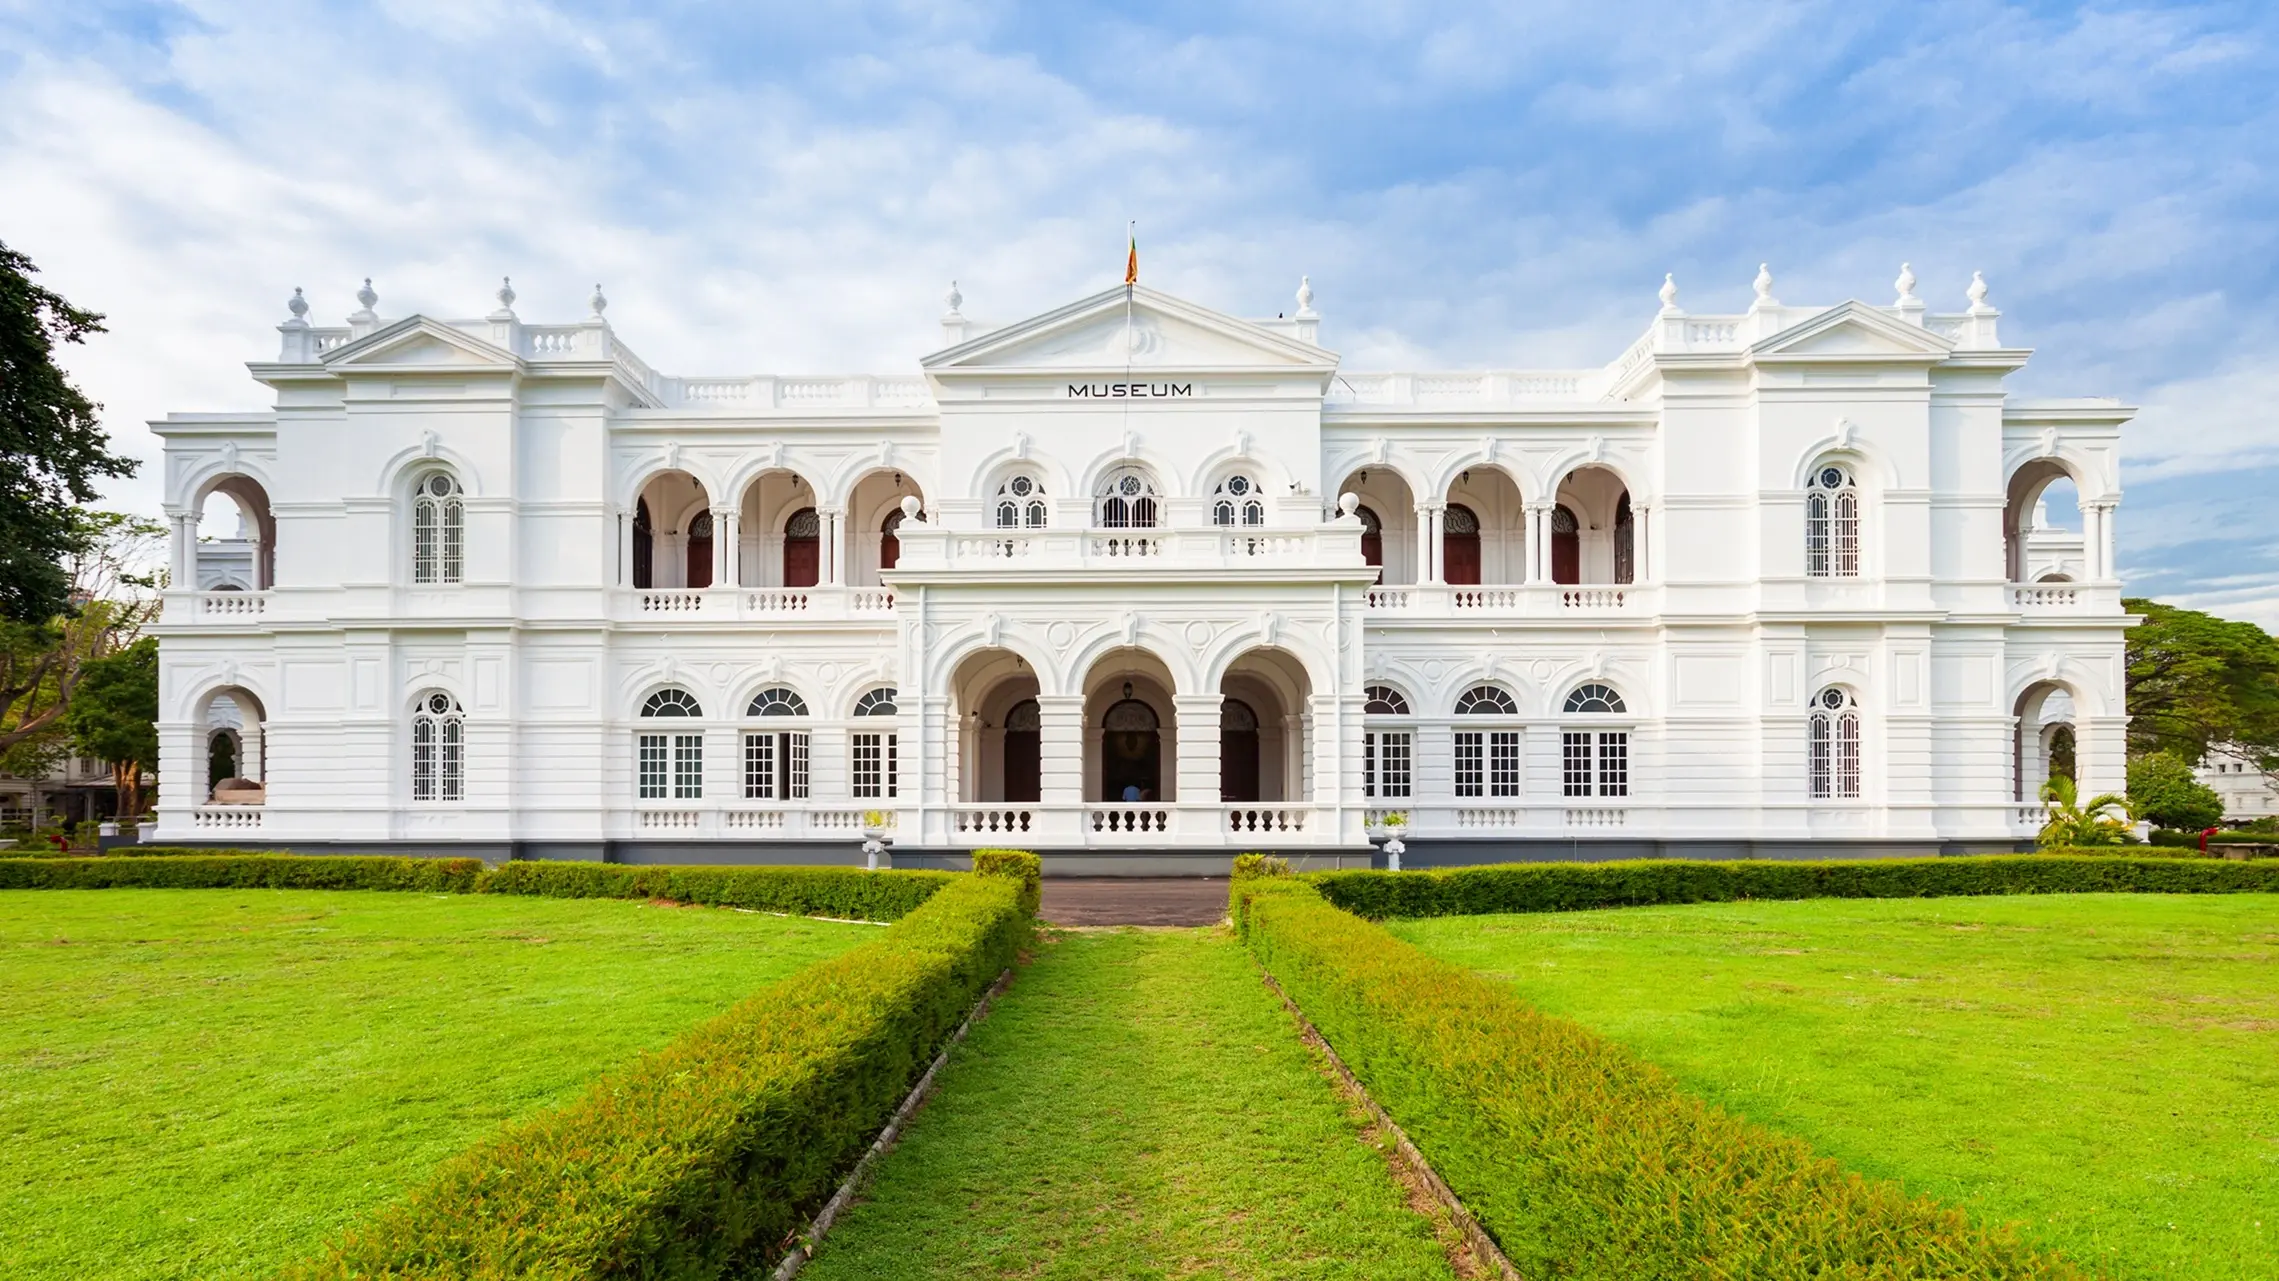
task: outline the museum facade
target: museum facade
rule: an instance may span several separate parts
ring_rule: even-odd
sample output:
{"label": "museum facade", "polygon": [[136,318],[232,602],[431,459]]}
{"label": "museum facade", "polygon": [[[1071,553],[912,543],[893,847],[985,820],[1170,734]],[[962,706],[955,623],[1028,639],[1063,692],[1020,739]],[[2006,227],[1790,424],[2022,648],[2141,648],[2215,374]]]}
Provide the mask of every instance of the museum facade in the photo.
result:
{"label": "museum facade", "polygon": [[[278,358],[249,366],[271,408],[161,420],[174,564],[163,612],[159,841],[660,861],[851,859],[868,829],[906,866],[993,844],[1048,850],[1057,869],[1216,867],[1245,849],[1357,864],[1389,833],[1405,838],[1411,864],[1550,855],[1910,852],[2011,847],[2039,827],[2038,783],[2063,755],[2091,792],[2123,782],[2123,612],[2112,560],[2122,406],[2104,399],[2020,400],[2003,387],[2030,352],[2002,345],[1980,281],[1963,312],[1930,313],[1905,271],[1891,305],[1786,306],[1763,272],[1743,313],[1689,314],[1670,283],[1640,337],[1600,368],[1348,372],[1321,340],[1310,285],[1287,317],[1245,321],[1133,284],[1000,328],[968,323],[953,286],[940,349],[903,373],[845,376],[666,376],[639,359],[605,319],[525,324],[507,287],[483,319],[380,318],[368,281],[345,327],[314,327],[296,291]],[[2063,481],[2081,519],[2052,522],[2043,491]]]}

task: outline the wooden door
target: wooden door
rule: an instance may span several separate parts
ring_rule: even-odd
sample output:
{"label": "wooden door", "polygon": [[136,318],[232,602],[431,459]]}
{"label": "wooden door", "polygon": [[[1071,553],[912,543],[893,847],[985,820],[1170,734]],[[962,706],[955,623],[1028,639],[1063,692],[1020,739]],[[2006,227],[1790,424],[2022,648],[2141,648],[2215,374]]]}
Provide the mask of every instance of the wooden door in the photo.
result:
{"label": "wooden door", "polygon": [[819,583],[820,524],[818,513],[811,507],[793,513],[786,523],[783,550],[783,584],[788,587],[812,587]]}
{"label": "wooden door", "polygon": [[1563,506],[1554,509],[1552,524],[1552,578],[1555,583],[1572,585],[1580,582],[1579,570],[1580,552],[1579,523],[1571,511]]}

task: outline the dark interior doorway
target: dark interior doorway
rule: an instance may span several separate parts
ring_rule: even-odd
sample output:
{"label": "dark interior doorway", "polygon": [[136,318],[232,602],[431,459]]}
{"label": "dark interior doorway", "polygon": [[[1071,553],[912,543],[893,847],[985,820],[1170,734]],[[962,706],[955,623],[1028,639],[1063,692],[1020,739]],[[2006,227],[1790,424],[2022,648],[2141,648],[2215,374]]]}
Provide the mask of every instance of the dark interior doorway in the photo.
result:
{"label": "dark interior doorway", "polygon": [[633,526],[633,544],[632,585],[637,589],[650,589],[653,585],[653,559],[654,543],[651,515],[645,499],[638,499]]}
{"label": "dark interior doorway", "polygon": [[1555,507],[1552,517],[1552,576],[1554,583],[1571,585],[1580,583],[1579,563],[1580,553],[1579,523],[1573,512],[1563,505]]}
{"label": "dark interior doorway", "polygon": [[1444,581],[1452,585],[1478,585],[1481,580],[1481,549],[1480,526],[1476,513],[1462,504],[1451,504],[1444,511]]}
{"label": "dark interior doorway", "polygon": [[1004,798],[1007,802],[1038,802],[1041,798],[1041,730],[1039,705],[1033,698],[1016,703],[1007,715],[1003,739],[1003,764]]}
{"label": "dark interior doorway", "polygon": [[1254,803],[1261,799],[1260,741],[1258,717],[1251,705],[1232,698],[1223,700],[1221,714],[1221,764],[1220,791],[1223,802]]}
{"label": "dark interior doorway", "polygon": [[1381,518],[1369,507],[1363,505],[1356,508],[1356,514],[1363,524],[1361,547],[1366,564],[1379,569],[1376,582],[1383,583],[1383,539]]}
{"label": "dark interior doorway", "polygon": [[686,567],[685,584],[691,588],[703,588],[711,586],[713,569],[713,528],[711,515],[707,512],[698,514],[690,520],[686,551]]}
{"label": "dark interior doorway", "polygon": [[1160,800],[1161,737],[1159,719],[1155,710],[1143,701],[1127,697],[1109,707],[1104,717],[1101,743],[1102,799],[1111,802],[1135,801],[1152,802]]}
{"label": "dark interior doorway", "polygon": [[815,508],[804,508],[792,514],[786,524],[783,551],[783,580],[786,587],[812,587],[819,583],[820,521]]}

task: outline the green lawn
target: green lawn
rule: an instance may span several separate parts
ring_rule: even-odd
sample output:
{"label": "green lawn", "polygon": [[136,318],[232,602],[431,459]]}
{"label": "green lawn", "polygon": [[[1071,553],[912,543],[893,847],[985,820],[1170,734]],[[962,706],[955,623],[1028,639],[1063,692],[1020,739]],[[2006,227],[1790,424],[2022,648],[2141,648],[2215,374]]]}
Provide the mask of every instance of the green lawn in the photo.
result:
{"label": "green lawn", "polygon": [[6,1278],[212,1278],[261,1276],[502,1122],[573,1096],[584,1081],[795,969],[859,943],[873,927],[616,901],[392,893],[116,889],[0,892],[0,1270]]}
{"label": "green lawn", "polygon": [[1235,942],[1218,930],[1071,932],[1049,937],[945,1069],[939,1090],[880,1168],[864,1202],[843,1219],[803,1277],[816,1281],[936,1278],[1446,1278],[1452,1274],[1426,1220],[1409,1208],[1380,1151],[1362,1138],[1361,1124],[1317,1070],[1292,1021]]}
{"label": "green lawn", "polygon": [[1613,1035],[1714,1103],[1800,1137],[1848,1167],[1964,1207],[2120,1277],[2279,1278],[2279,897],[2082,895],[1887,901],[1823,900],[1400,921],[1389,928],[1433,954],[1512,983],[1525,1000]]}

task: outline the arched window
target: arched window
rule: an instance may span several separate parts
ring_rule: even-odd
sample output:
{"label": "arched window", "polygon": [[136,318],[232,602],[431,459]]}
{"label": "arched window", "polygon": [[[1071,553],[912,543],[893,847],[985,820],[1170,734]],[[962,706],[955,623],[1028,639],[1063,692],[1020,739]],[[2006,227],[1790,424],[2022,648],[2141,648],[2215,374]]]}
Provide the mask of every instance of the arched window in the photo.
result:
{"label": "arched window", "polygon": [[[1368,799],[1404,799],[1412,796],[1413,776],[1413,729],[1373,727],[1364,728],[1364,792]],[[1364,688],[1364,715],[1368,717],[1405,717],[1411,714],[1410,704],[1398,689],[1384,685],[1371,685]]]}
{"label": "arched window", "polygon": [[1517,715],[1518,709],[1515,701],[1508,692],[1496,686],[1483,684],[1469,689],[1456,700],[1454,711],[1458,715]]}
{"label": "arched window", "polygon": [[713,569],[713,521],[709,510],[693,515],[689,523],[685,555],[685,570],[684,581],[689,588],[703,588],[711,586]]}
{"label": "arched window", "polygon": [[[642,799],[700,799],[702,795],[703,755],[703,734],[644,732],[637,734],[637,795]],[[639,712],[643,719],[702,717],[701,707],[693,697],[681,689],[665,688],[648,697]]]}
{"label": "arched window", "polygon": [[783,548],[783,580],[786,587],[812,587],[819,582],[821,521],[815,508],[809,507],[794,511],[786,520]]}
{"label": "arched window", "polygon": [[417,701],[412,722],[412,799],[417,802],[454,802],[464,798],[464,735],[462,707],[449,694],[438,691],[425,694]]}
{"label": "arched window", "polygon": [[1045,492],[1040,482],[1027,475],[1016,475],[1005,481],[998,489],[995,513],[995,526],[1002,529],[1046,527],[1048,511]]}
{"label": "arched window", "polygon": [[463,568],[464,522],[463,496],[458,482],[450,473],[436,472],[423,477],[415,488],[413,504],[413,580],[420,584],[449,584],[462,582]]}
{"label": "arched window", "polygon": [[879,562],[881,571],[896,568],[899,556],[899,529],[905,518],[905,514],[899,506],[889,511],[882,523]]}
{"label": "arched window", "polygon": [[1860,572],[1860,498],[1853,476],[1847,468],[1831,464],[1816,470],[1806,493],[1806,573],[1813,577],[1857,577]]}
{"label": "arched window", "polygon": [[1443,579],[1451,585],[1478,585],[1481,580],[1481,528],[1478,516],[1470,507],[1460,504],[1449,504],[1443,514]]}
{"label": "arched window", "polygon": [[[786,800],[808,799],[810,792],[810,733],[804,729],[773,728],[763,731],[749,731],[744,734],[744,794],[747,799]],[[806,718],[810,710],[796,691],[783,687],[761,689],[746,709],[747,718]]]}
{"label": "arched window", "polygon": [[[1628,732],[1624,730],[1566,728],[1562,729],[1562,792],[1567,797],[1626,797],[1628,793]],[[1572,691],[1563,704],[1563,714],[1581,716],[1625,714],[1627,709],[1620,693],[1602,682],[1588,682]]]}
{"label": "arched window", "polygon": [[1848,690],[1832,686],[1816,695],[1809,719],[1809,764],[1811,796],[1815,799],[1857,799],[1860,794],[1860,718],[1856,700]]}
{"label": "arched window", "polygon": [[[850,735],[852,754],[852,796],[861,799],[891,799],[898,795],[898,735],[890,731],[859,731]],[[871,690],[859,698],[852,712],[856,718],[889,717],[897,714],[897,691],[890,687]]]}
{"label": "arched window", "polygon": [[1260,722],[1257,712],[1249,703],[1233,698],[1224,698],[1221,704],[1220,721],[1221,770],[1220,775],[1221,800],[1228,803],[1249,804],[1261,800]]}
{"label": "arched window", "polygon": [[1155,486],[1147,476],[1136,468],[1125,467],[1113,471],[1103,482],[1097,494],[1097,525],[1103,528],[1152,528],[1157,525],[1158,503]]}
{"label": "arched window", "polygon": [[[1521,793],[1521,732],[1515,729],[1505,730],[1456,730],[1453,735],[1456,797],[1462,798],[1495,797],[1518,797]],[[1512,695],[1497,686],[1482,684],[1468,689],[1457,699],[1454,710],[1458,716],[1514,716],[1519,712]]]}
{"label": "arched window", "polygon": [[1212,512],[1213,523],[1218,526],[1259,526],[1264,524],[1265,511],[1255,483],[1247,475],[1234,475],[1222,481],[1215,490]]}

